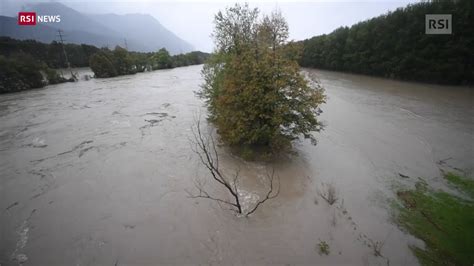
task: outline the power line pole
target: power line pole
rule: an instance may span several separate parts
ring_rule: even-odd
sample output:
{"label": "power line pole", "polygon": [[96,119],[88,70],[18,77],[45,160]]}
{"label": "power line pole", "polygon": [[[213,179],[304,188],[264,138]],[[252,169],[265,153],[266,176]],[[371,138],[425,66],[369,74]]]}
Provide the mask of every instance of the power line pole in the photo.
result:
{"label": "power line pole", "polygon": [[127,40],[125,37],[124,40],[125,49],[128,51],[128,47]]}
{"label": "power line pole", "polygon": [[63,52],[67,66],[67,67],[71,74],[71,76],[73,79],[77,79],[76,78],[72,71],[65,48],[64,44],[63,31],[59,29],[58,30],[58,37],[59,37]]}

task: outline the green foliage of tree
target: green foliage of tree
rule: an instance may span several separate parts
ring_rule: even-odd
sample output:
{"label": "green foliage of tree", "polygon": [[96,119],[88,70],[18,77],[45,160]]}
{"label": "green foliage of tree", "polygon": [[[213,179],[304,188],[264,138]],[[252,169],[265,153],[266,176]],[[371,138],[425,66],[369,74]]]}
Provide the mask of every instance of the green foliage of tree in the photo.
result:
{"label": "green foliage of tree", "polygon": [[0,93],[12,92],[43,87],[46,83],[41,72],[43,66],[30,55],[24,53],[20,53],[8,58],[0,55]]}
{"label": "green foliage of tree", "polygon": [[191,65],[202,64],[209,56],[209,54],[197,51],[184,54],[175,55],[171,56],[165,48],[160,49],[158,52],[152,53],[129,52],[122,48],[117,46],[113,52],[104,47],[98,54],[102,56],[97,56],[95,55],[91,57],[90,66],[97,77],[101,78],[112,77],[120,75],[134,74],[138,72],[142,72],[146,70],[150,70],[167,69],[171,68]]}
{"label": "green foliage of tree", "polygon": [[151,63],[149,59],[151,57],[152,53],[151,53],[130,52],[129,51],[129,55],[132,61],[132,63],[136,72],[143,72],[147,70],[151,70]]}
{"label": "green foliage of tree", "polygon": [[293,43],[287,43],[288,33],[287,23],[279,12],[275,12],[259,21],[259,9],[250,9],[248,5],[237,5],[215,15],[215,27],[214,36],[216,47],[215,53],[205,65],[202,72],[205,81],[200,92],[200,96],[205,99],[208,107],[210,120],[215,124],[222,139],[228,144],[249,147],[269,147],[273,152],[290,145],[291,141],[301,136],[315,140],[311,132],[320,130],[320,124],[317,119],[319,112],[319,105],[324,102],[323,90],[318,82],[310,84],[300,71],[297,61],[301,47]]}
{"label": "green foliage of tree", "polygon": [[72,82],[76,81],[72,78],[68,79],[65,78],[61,75],[54,69],[48,68],[50,67],[45,67],[43,71],[46,77],[47,83],[48,84],[57,84],[67,82]]}
{"label": "green foliage of tree", "polygon": [[118,46],[112,51],[105,48],[91,57],[89,65],[91,69],[94,73],[97,78],[106,78],[118,76],[123,75],[134,74],[138,72],[144,72],[146,65],[146,59],[139,53],[130,53],[125,49]]}
{"label": "green foliage of tree", "polygon": [[121,46],[116,46],[112,54],[113,54],[113,63],[118,75],[136,74],[134,73],[138,72],[135,70],[136,68],[132,59],[129,53],[126,49],[119,47]]}
{"label": "green foliage of tree", "polygon": [[111,59],[114,56],[109,52],[111,51],[105,51],[105,50],[91,56],[89,65],[91,69],[94,73],[97,78],[103,78],[114,77],[118,75],[118,73]]}
{"label": "green foliage of tree", "polygon": [[[46,63],[49,68],[63,68],[67,67],[62,48],[60,43],[56,42],[52,42],[50,45],[32,40],[17,40],[6,37],[0,37],[0,54],[8,58],[12,55],[22,52],[23,53],[29,54],[36,60]],[[85,67],[89,65],[90,56],[99,51],[100,49],[94,46],[84,44],[80,45],[74,44],[65,44],[65,48],[70,63],[72,67]]]}
{"label": "green foliage of tree", "polygon": [[172,61],[171,57],[169,53],[165,48],[161,48],[158,52],[154,53],[151,58],[152,66],[153,70],[158,69],[167,69],[172,67]]}
{"label": "green foliage of tree", "polygon": [[171,64],[172,67],[180,67],[185,66],[202,64],[209,58],[209,54],[198,51],[194,51],[184,54],[180,54],[172,56],[171,59],[172,63]]}
{"label": "green foliage of tree", "polygon": [[[62,44],[55,42],[47,44],[31,40],[17,40],[6,37],[0,37],[0,56],[2,61],[1,86],[0,92],[9,92],[41,87],[48,84],[55,84],[70,81],[61,76],[53,69],[67,67]],[[196,51],[190,53],[171,56],[164,48],[155,53],[130,52],[118,46],[112,51],[107,48],[100,49],[94,46],[88,45],[64,44],[71,67],[85,67],[90,66],[96,77],[104,78],[130,74],[152,70],[152,66],[158,61],[160,68],[169,68],[203,63],[209,56],[209,54]]]}
{"label": "green foliage of tree", "polygon": [[[462,0],[458,1],[430,1],[414,4],[366,21],[361,22],[350,27],[341,27],[329,34],[314,37],[303,41],[304,48],[303,55],[299,62],[303,66],[358,73],[399,79],[448,84],[473,84],[474,78],[474,33],[473,2],[469,0]],[[452,14],[453,35],[425,35],[425,14]]]}

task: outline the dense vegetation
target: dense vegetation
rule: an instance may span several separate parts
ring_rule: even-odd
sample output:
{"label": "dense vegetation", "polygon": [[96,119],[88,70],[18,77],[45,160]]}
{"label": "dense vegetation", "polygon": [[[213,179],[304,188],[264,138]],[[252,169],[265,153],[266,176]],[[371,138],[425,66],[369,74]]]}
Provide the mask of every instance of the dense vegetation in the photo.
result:
{"label": "dense vegetation", "polygon": [[[351,27],[341,27],[329,34],[315,37],[303,41],[304,51],[300,61],[300,66],[351,72],[407,80],[449,84],[474,84],[474,31],[473,2],[469,0],[461,0],[459,1],[436,1],[419,3],[400,8],[393,12],[356,24]],[[453,35],[425,35],[425,14],[452,14]]]}
{"label": "dense vegetation", "polygon": [[[53,84],[70,81],[60,76],[54,69],[67,67],[62,43],[54,42],[47,44],[31,40],[17,40],[6,37],[0,37],[0,93],[17,91],[42,87],[48,84]],[[164,48],[155,53],[130,52],[118,46],[112,51],[106,48],[99,48],[89,45],[64,44],[64,48],[71,67],[91,67],[97,77],[111,77],[119,75],[132,74],[143,71],[176,67],[198,64],[202,64],[209,55],[198,51],[185,54],[171,56]]]}
{"label": "dense vegetation", "polygon": [[419,259],[422,265],[472,265],[474,261],[474,182],[472,179],[452,173],[446,173],[444,176],[450,186],[457,190],[459,194],[457,195],[441,191],[435,191],[429,188],[425,182],[421,181],[416,184],[416,189],[411,190],[399,191],[397,194],[403,205],[398,205],[399,209],[397,220],[408,231],[425,242],[426,248],[412,247],[413,251]]}
{"label": "dense vegetation", "polygon": [[0,93],[12,92],[42,87],[48,84],[55,84],[68,81],[69,80],[59,75],[55,70],[50,68],[43,62],[34,59],[31,55],[24,53],[19,53],[7,58],[0,54]]}
{"label": "dense vegetation", "polygon": [[172,57],[164,47],[155,53],[148,53],[130,52],[118,46],[112,51],[103,48],[91,56],[89,65],[97,78],[105,78],[129,74],[133,74],[147,70],[167,69],[171,68],[191,65],[202,64],[207,59],[209,55],[205,53],[197,51],[184,54],[174,55]]}
{"label": "dense vegetation", "polygon": [[[44,62],[49,68],[63,68],[67,67],[62,46],[59,42],[54,42],[47,44],[32,40],[17,40],[6,37],[0,37],[0,55],[7,57],[11,57],[19,53],[29,54],[33,58],[38,61]],[[72,67],[87,67],[91,56],[99,51],[100,49],[94,46],[82,44],[83,45],[71,44],[65,44],[64,47],[68,57],[68,59]]]}
{"label": "dense vegetation", "polygon": [[247,152],[256,147],[268,147],[272,152],[289,146],[290,142],[300,136],[314,140],[312,132],[320,129],[320,125],[316,117],[319,113],[318,106],[324,102],[323,90],[318,83],[310,84],[300,71],[297,61],[299,46],[287,42],[288,34],[288,25],[280,13],[274,13],[259,20],[259,9],[251,9],[247,6],[236,5],[216,14],[214,35],[216,47],[215,52],[202,71],[205,81],[200,94],[206,101],[210,115],[210,119],[216,126],[223,141],[232,146],[245,147]]}

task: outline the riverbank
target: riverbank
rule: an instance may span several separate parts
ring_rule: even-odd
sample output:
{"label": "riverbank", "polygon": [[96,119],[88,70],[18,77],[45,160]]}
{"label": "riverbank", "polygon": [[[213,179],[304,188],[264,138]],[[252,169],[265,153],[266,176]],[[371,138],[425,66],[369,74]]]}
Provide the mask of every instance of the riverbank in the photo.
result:
{"label": "riverbank", "polygon": [[434,189],[428,185],[424,179],[420,179],[416,182],[415,189],[399,190],[397,195],[402,204],[397,204],[396,208],[398,211],[396,221],[406,230],[411,234],[424,241],[425,247],[411,246],[411,248],[419,260],[422,265],[472,265],[474,261],[474,179],[450,172],[443,173],[443,177],[449,187],[454,191],[448,192]]}

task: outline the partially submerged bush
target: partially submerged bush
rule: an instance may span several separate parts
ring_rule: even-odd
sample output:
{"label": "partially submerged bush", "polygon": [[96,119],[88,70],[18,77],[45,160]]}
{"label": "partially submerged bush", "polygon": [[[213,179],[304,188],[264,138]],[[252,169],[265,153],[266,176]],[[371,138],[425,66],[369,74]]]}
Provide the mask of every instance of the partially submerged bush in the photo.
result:
{"label": "partially submerged bush", "polygon": [[94,73],[97,78],[104,78],[113,77],[117,76],[117,71],[111,61],[109,57],[105,52],[100,52],[91,56],[90,61],[90,67],[91,69]]}
{"label": "partially submerged bush", "polygon": [[326,241],[321,241],[320,239],[320,242],[318,244],[318,253],[321,255],[329,255],[330,251],[330,248]]}
{"label": "partially submerged bush", "polygon": [[43,87],[46,84],[41,73],[42,65],[27,54],[19,54],[10,58],[6,58],[0,55],[0,93],[11,92]]}
{"label": "partially submerged bush", "polygon": [[107,78],[122,75],[134,74],[138,72],[143,72],[146,66],[144,60],[141,55],[134,53],[135,54],[130,53],[125,49],[118,46],[112,51],[107,49],[103,49],[99,52],[91,56],[89,65],[91,69],[94,73],[97,78]]}
{"label": "partially submerged bush", "polygon": [[114,49],[114,50],[112,54],[112,61],[116,70],[118,75],[120,75],[135,74],[137,71],[131,56],[127,50],[118,46]]}
{"label": "partially submerged bush", "polygon": [[168,51],[164,48],[162,48],[157,52],[152,55],[150,59],[151,61],[153,70],[160,69],[164,69],[171,68],[172,66],[172,62],[171,57]]}
{"label": "partially submerged bush", "polygon": [[57,84],[66,82],[70,81],[74,81],[74,79],[73,78],[67,79],[60,75],[56,70],[48,68],[47,67],[44,71],[48,84]]}

